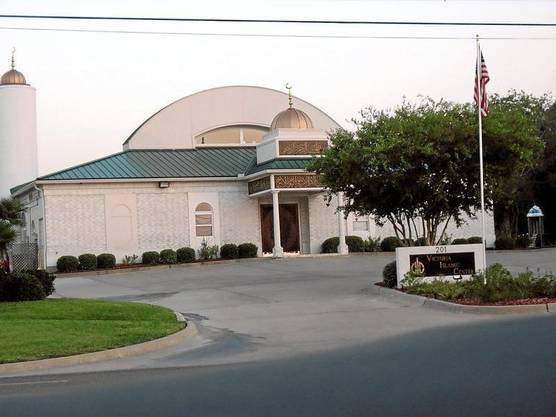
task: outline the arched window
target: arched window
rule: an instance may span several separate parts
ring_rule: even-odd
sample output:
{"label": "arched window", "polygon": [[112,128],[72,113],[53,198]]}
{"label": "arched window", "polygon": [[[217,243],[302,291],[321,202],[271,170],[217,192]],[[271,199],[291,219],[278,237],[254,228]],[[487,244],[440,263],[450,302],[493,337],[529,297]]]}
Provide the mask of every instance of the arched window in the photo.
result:
{"label": "arched window", "polygon": [[254,125],[232,125],[230,126],[225,126],[213,129],[200,134],[195,137],[195,143],[198,145],[219,145],[242,144],[250,144],[261,143],[263,136],[270,130],[266,127]]}
{"label": "arched window", "polygon": [[195,210],[195,215],[196,237],[204,237],[213,236],[213,211],[211,205],[207,203],[203,202],[203,203],[198,204]]}

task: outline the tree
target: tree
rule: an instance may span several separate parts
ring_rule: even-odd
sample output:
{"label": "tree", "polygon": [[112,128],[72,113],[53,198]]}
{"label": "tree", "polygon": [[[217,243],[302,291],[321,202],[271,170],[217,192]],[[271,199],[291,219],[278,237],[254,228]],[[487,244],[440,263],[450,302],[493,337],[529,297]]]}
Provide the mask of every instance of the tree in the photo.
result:
{"label": "tree", "polygon": [[21,224],[21,217],[22,207],[19,201],[14,199],[5,198],[0,200],[0,266],[5,263],[8,259],[7,249],[10,243],[14,241],[16,237],[16,231],[14,226]]}
{"label": "tree", "polygon": [[403,239],[425,238],[431,244],[436,244],[443,238],[448,222],[453,221],[459,226],[463,221],[463,212],[471,217],[479,205],[478,190],[478,152],[475,146],[469,145],[476,142],[476,125],[473,121],[473,108],[469,105],[460,105],[444,101],[436,102],[429,98],[414,106],[406,102],[392,111],[383,111],[371,108],[362,112],[360,120],[354,120],[357,132],[353,133],[340,129],[331,135],[332,146],[320,157],[312,161],[308,168],[317,172],[330,193],[344,192],[346,197],[345,211],[373,215],[378,224],[391,223],[397,236]]}
{"label": "tree", "polygon": [[532,176],[530,183],[527,184],[529,189],[533,190],[533,194],[528,202],[527,209],[533,201],[541,207],[545,214],[545,231],[549,234],[556,234],[556,132],[556,102],[544,113],[541,128],[541,136],[545,146],[542,160]]}
{"label": "tree", "polygon": [[510,91],[505,97],[495,94],[490,99],[490,111],[483,124],[483,136],[485,155],[485,170],[486,180],[490,193],[489,197],[494,203],[494,212],[496,232],[497,236],[515,236],[517,232],[517,220],[525,214],[520,211],[520,206],[527,206],[531,204],[533,197],[533,188],[530,184],[532,175],[535,169],[542,161],[544,145],[541,136],[541,127],[543,116],[551,101],[547,95],[538,97],[518,91]]}
{"label": "tree", "polygon": [[[330,193],[344,192],[347,199],[345,211],[373,215],[378,224],[391,223],[397,236],[403,239],[423,237],[431,244],[436,244],[443,239],[447,225],[452,221],[459,227],[464,220],[463,213],[473,218],[480,205],[480,195],[478,141],[478,120],[475,106],[470,104],[456,104],[427,98],[415,106],[406,102],[392,111],[383,111],[371,108],[362,112],[354,133],[342,130],[331,133],[332,147],[310,164],[309,169],[316,171]],[[524,180],[537,164],[542,154],[543,144],[539,133],[540,121],[549,101],[546,96],[538,97],[511,90],[506,96],[491,96],[490,114],[483,121],[483,131],[485,171],[485,201],[487,209],[494,209],[498,235],[512,235],[517,203],[528,187]]]}

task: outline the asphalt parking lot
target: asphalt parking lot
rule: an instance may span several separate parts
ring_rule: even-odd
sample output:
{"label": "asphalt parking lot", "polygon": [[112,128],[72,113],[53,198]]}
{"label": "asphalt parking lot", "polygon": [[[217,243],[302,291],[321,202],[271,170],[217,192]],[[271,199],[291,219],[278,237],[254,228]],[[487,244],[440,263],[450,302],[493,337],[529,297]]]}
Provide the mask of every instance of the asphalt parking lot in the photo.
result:
{"label": "asphalt parking lot", "polygon": [[[392,254],[379,253],[368,255],[287,258],[278,260],[262,259],[222,264],[200,265],[83,277],[61,278],[56,281],[57,295],[65,297],[100,298],[146,302],[166,306],[182,313],[199,327],[199,337],[182,348],[134,360],[130,364],[120,361],[118,366],[180,366],[186,364],[231,363],[343,348],[422,330],[441,326],[464,325],[482,320],[498,319],[490,316],[442,312],[383,298],[368,291],[372,283],[380,280],[382,268],[394,258]],[[501,252],[490,251],[487,256],[489,263],[500,262],[516,272],[528,269],[544,271],[556,269],[556,249]]]}

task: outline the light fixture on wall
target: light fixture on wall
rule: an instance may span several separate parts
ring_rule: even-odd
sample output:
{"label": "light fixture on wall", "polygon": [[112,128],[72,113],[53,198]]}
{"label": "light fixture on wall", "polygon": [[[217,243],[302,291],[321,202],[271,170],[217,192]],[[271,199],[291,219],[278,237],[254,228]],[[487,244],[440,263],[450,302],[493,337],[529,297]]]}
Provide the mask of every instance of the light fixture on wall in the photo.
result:
{"label": "light fixture on wall", "polygon": [[160,181],[159,184],[159,188],[169,188],[170,183],[167,181]]}

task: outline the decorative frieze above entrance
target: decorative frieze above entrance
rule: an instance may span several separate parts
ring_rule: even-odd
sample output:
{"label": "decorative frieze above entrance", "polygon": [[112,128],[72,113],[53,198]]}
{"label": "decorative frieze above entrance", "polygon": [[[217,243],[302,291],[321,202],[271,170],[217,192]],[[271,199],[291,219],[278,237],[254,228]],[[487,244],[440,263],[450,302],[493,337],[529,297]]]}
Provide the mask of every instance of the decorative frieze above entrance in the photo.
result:
{"label": "decorative frieze above entrance", "polygon": [[249,195],[257,193],[262,191],[269,190],[271,187],[270,175],[253,181],[248,182],[248,193]]}
{"label": "decorative frieze above entrance", "polygon": [[275,188],[321,188],[320,177],[315,174],[308,174],[304,175],[274,175],[274,184]]}
{"label": "decorative frieze above entrance", "polygon": [[309,140],[303,141],[295,140],[279,140],[279,155],[316,155],[320,154],[328,148],[328,141],[324,140]]}

